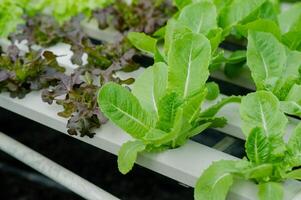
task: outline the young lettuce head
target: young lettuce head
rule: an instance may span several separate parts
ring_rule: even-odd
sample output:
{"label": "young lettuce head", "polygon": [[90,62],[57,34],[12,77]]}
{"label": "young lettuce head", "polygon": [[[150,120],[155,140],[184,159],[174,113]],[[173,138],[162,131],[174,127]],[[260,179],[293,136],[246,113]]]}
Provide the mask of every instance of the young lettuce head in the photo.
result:
{"label": "young lettuce head", "polygon": [[280,108],[280,103],[277,98],[271,92],[265,91],[259,91],[242,98],[240,111],[242,122],[242,130],[246,137],[246,142],[245,146],[247,158],[240,160],[223,160],[213,163],[202,175],[197,182],[195,190],[195,200],[225,200],[228,192],[235,179],[242,179],[254,181],[258,186],[258,196],[260,200],[283,200],[284,194],[282,183],[287,180],[292,179],[301,179],[301,170],[297,168],[301,166],[301,147],[300,143],[301,135],[301,123],[297,126],[287,142],[285,142],[283,138],[288,120]]}
{"label": "young lettuce head", "polygon": [[220,126],[225,124],[225,119],[213,117],[221,106],[228,102],[241,100],[237,97],[232,97],[226,100],[221,101],[218,105],[208,109],[202,115],[201,110],[202,104],[206,98],[207,92],[206,82],[209,75],[208,67],[211,59],[211,47],[210,42],[203,34],[188,32],[173,40],[166,56],[167,62],[158,62],[146,70],[136,81],[131,92],[127,89],[114,83],[110,83],[102,87],[99,93],[98,101],[102,112],[113,122],[132,136],[136,140],[125,143],[119,152],[118,161],[119,170],[124,174],[130,171],[136,159],[138,153],[143,151],[156,152],[181,146],[190,138],[211,126]]}

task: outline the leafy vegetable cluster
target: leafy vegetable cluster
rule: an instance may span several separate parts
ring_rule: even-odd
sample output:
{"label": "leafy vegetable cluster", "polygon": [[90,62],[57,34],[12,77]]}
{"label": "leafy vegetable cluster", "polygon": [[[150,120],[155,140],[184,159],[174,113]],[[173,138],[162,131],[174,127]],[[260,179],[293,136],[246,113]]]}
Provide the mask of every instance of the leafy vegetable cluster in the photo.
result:
{"label": "leafy vegetable cluster", "polygon": [[[220,161],[215,163],[207,169],[198,181],[195,192],[195,198],[200,200],[211,199],[225,199],[231,185],[236,178],[251,180],[259,185],[259,199],[283,199],[282,182],[288,179],[300,179],[298,167],[301,165],[299,156],[300,126],[296,128],[289,141],[285,142],[283,138],[287,121],[285,114],[289,114],[300,117],[300,96],[299,98],[301,57],[300,46],[300,2],[294,5],[286,11],[280,12],[280,2],[265,0],[203,1],[174,1],[180,12],[169,20],[166,27],[152,37],[138,32],[129,33],[128,38],[137,49],[153,57],[156,63],[151,69],[158,68],[157,64],[164,62],[168,65],[167,91],[170,90],[170,80],[174,80],[175,88],[179,87],[184,79],[179,74],[187,75],[184,68],[172,74],[172,65],[170,61],[170,55],[176,42],[184,38],[188,32],[195,34],[201,34],[207,38],[211,45],[211,58],[209,62],[209,69],[213,71],[222,66],[229,77],[239,76],[241,69],[246,65],[250,70],[258,92],[244,97],[241,107],[241,115],[243,122],[242,129],[247,138],[246,145],[247,158],[241,161]],[[118,163],[120,170],[124,173],[128,172],[133,166],[132,162],[136,159],[137,152],[148,151],[148,146],[153,145],[147,136],[154,133],[148,131],[154,126],[157,128],[158,124],[164,124],[168,131],[171,126],[159,117],[154,119],[155,123],[149,120],[148,128],[142,136],[138,136],[115,119],[122,119],[122,114],[115,114],[116,110],[100,100],[101,107],[108,118],[133,136],[136,141],[126,143],[120,150]],[[137,93],[135,85],[132,92],[140,104],[140,108],[148,113],[153,113],[146,108],[151,107],[159,112],[160,107],[153,107],[148,99],[156,99],[156,95],[151,95],[155,90],[146,90],[144,85]],[[175,62],[185,61],[185,45],[183,41],[180,53],[171,60]],[[108,85],[106,90],[100,92],[100,97],[113,93],[109,98],[116,97],[112,86]],[[228,44],[234,44],[241,49],[230,53],[225,48],[230,49]],[[199,79],[194,84],[202,85],[203,76],[199,75]],[[189,119],[196,116],[191,113],[184,118]],[[206,61],[200,56],[199,66]],[[165,133],[157,134],[167,136],[168,132],[161,128]],[[147,76],[144,74],[140,77],[145,81]],[[153,77],[160,77],[158,70]],[[198,112],[198,116],[204,116],[203,112]],[[186,65],[185,70],[190,69],[190,65]],[[203,70],[203,75],[210,72]],[[174,92],[181,94],[181,89]],[[118,106],[131,104],[127,102]],[[188,45],[191,39],[184,42]],[[168,113],[169,109],[165,109],[164,113]],[[177,74],[176,79],[171,75]],[[164,44],[161,49],[161,40]],[[141,116],[144,120],[149,118]],[[170,107],[175,104],[169,103]],[[161,143],[163,148],[166,144]],[[183,128],[178,128],[179,132]],[[168,146],[172,148],[177,146]],[[192,129],[188,130],[193,133]],[[154,79],[154,83],[158,82]]]}
{"label": "leafy vegetable cluster", "polygon": [[[150,1],[138,1],[131,4],[127,4],[122,1],[116,1],[115,5],[104,9],[95,10],[94,13],[103,12],[106,19],[112,18],[127,22],[128,24],[122,28],[118,29],[121,37],[116,39],[113,43],[108,43],[94,44],[92,39],[86,34],[81,25],[84,19],[83,15],[75,15],[83,12],[84,7],[88,8],[89,12],[98,7],[102,7],[100,3],[106,1],[81,1],[82,6],[72,10],[76,1],[66,1],[60,9],[71,10],[64,13],[72,18],[60,21],[56,15],[42,12],[46,5],[58,6],[59,2],[53,1],[39,1],[34,4],[30,1],[19,2],[11,1],[15,7],[20,7],[25,15],[23,19],[24,25],[20,26],[17,32],[9,35],[13,44],[26,40],[29,48],[29,52],[26,56],[27,62],[31,62],[38,68],[36,62],[30,61],[36,59],[30,54],[36,54],[31,48],[38,44],[47,47],[62,42],[70,44],[73,55],[71,59],[72,63],[80,66],[70,75],[59,73],[47,74],[35,73],[33,81],[32,75],[28,73],[22,82],[20,81],[10,80],[15,77],[9,74],[18,73],[26,67],[22,59],[18,65],[19,70],[15,66],[9,73],[2,69],[5,65],[9,66],[14,63],[8,63],[4,53],[2,56],[4,64],[0,67],[2,75],[1,86],[2,91],[11,91],[12,96],[24,97],[26,93],[35,90],[46,88],[42,93],[42,100],[50,104],[55,102],[63,107],[62,112],[58,113],[61,117],[69,118],[67,126],[69,134],[93,137],[94,133],[93,130],[107,121],[98,108],[96,97],[98,88],[107,82],[113,81],[119,84],[130,84],[134,82],[133,78],[123,80],[117,77],[115,73],[119,71],[130,72],[139,68],[140,64],[135,61],[135,56],[139,56],[139,53],[132,47],[124,36],[130,30],[144,30],[155,31],[166,22],[167,16],[172,14],[173,6],[165,1],[159,2],[154,6]],[[147,16],[153,16],[152,24],[147,25],[136,20],[142,17],[146,18],[147,9],[151,9],[153,13]],[[107,21],[108,26],[113,26],[113,22]],[[114,11],[107,14],[106,10]],[[49,83],[44,83],[45,77]],[[163,4],[169,6],[164,9]],[[82,59],[87,55],[87,60]],[[33,73],[33,66],[30,73]],[[76,9],[82,10],[77,12]]]}
{"label": "leafy vegetable cluster", "polygon": [[82,54],[73,56],[73,62],[80,66],[70,75],[60,75],[58,84],[54,87],[50,87],[42,92],[42,97],[43,101],[51,104],[55,101],[59,105],[63,106],[64,110],[58,114],[63,117],[70,118],[67,125],[69,134],[74,135],[80,134],[82,136],[94,137],[93,129],[98,128],[107,121],[106,119],[99,110],[97,102],[97,92],[99,87],[108,82],[113,81],[119,84],[131,84],[134,80],[131,78],[124,80],[121,79],[116,76],[116,72],[121,71],[132,71],[138,69],[138,64],[133,61],[133,56],[135,55],[136,51],[130,48],[119,49],[121,47],[126,45],[115,44],[97,45],[97,46],[90,44],[89,46],[85,46],[81,53],[87,53],[88,57],[88,63],[83,65]]}
{"label": "leafy vegetable cluster", "polygon": [[130,5],[122,0],[115,0],[114,4],[109,6],[104,9],[98,9],[94,11],[93,15],[98,22],[100,30],[101,29],[112,27],[122,33],[134,31],[139,32],[143,32],[148,34],[152,34],[160,28],[166,24],[166,22],[176,11],[175,7],[172,5],[171,1],[159,0],[147,0],[145,1],[141,0],[135,1]]}
{"label": "leafy vegetable cluster", "polygon": [[[123,173],[130,171],[136,159],[138,153],[144,151],[156,152],[181,146],[191,137],[201,132],[208,127],[222,127],[225,123],[225,119],[214,117],[220,108],[227,103],[240,101],[240,97],[230,97],[207,109],[201,112],[201,107],[206,97],[211,99],[217,96],[218,91],[213,83],[205,85],[209,75],[209,67],[211,55],[211,45],[209,40],[201,33],[195,33],[189,29],[177,31],[173,29],[181,24],[174,22],[166,27],[166,38],[171,38],[170,43],[165,43],[165,49],[168,45],[168,50],[166,54],[160,53],[156,47],[154,39],[140,33],[132,33],[129,37],[132,42],[145,51],[161,56],[161,61],[156,62],[153,66],[147,69],[136,81],[131,92],[127,89],[114,83],[110,83],[103,86],[99,93],[98,101],[102,111],[108,118],[136,139],[135,141],[130,141],[124,144],[119,152],[118,161],[119,170]],[[141,40],[133,41],[137,37]]]}
{"label": "leafy vegetable cluster", "polygon": [[269,33],[257,32],[250,31],[249,34],[248,40],[247,61],[251,71],[253,79],[257,87],[257,90],[265,90],[272,91],[281,101],[281,107],[286,113],[300,117],[301,110],[300,109],[300,97],[301,79],[299,69],[301,65],[301,52],[291,50],[277,40],[274,36]]}
{"label": "leafy vegetable cluster", "polygon": [[246,137],[246,143],[245,145],[247,156],[244,160],[237,160],[229,161],[223,160],[215,162],[203,173],[197,183],[195,191],[195,199],[203,200],[204,199],[226,199],[228,191],[234,180],[241,179],[251,180],[255,181],[258,185],[259,190],[258,195],[261,200],[273,199],[282,200],[284,191],[283,190],[282,182],[289,179],[300,179],[300,169],[298,168],[301,164],[300,152],[301,148],[300,143],[301,125],[297,126],[287,142],[284,141],[285,130],[288,120],[280,108],[280,104],[277,98],[271,92],[261,91],[250,94],[242,98],[240,112],[243,123],[242,130]]}
{"label": "leafy vegetable cluster", "polygon": [[[167,23],[167,27],[177,24],[175,28],[183,31],[187,29],[197,33],[204,33],[210,41],[213,52],[213,57],[210,62],[210,72],[223,67],[226,75],[231,78],[239,76],[242,68],[246,65],[250,70],[257,89],[272,91],[278,98],[281,102],[282,109],[288,114],[300,117],[301,109],[301,102],[298,93],[300,86],[300,76],[299,69],[301,65],[301,57],[300,46],[301,42],[300,33],[301,27],[300,23],[301,19],[301,3],[294,4],[291,8],[283,12],[280,11],[279,1],[263,0],[255,0],[243,1],[239,0],[231,1],[215,1],[175,1],[175,4],[181,9],[177,15]],[[155,60],[163,58],[158,52],[157,45],[162,38],[168,44],[170,39],[163,36],[157,39],[138,33],[130,33],[128,37],[135,47],[153,56]],[[225,50],[232,43],[241,46],[242,50],[231,51]],[[148,45],[140,46],[144,40]],[[168,49],[168,45],[164,45],[166,46],[165,53]]]}
{"label": "leafy vegetable cluster", "polygon": [[61,24],[66,21],[70,20],[72,17],[77,15],[81,13],[87,15],[85,16],[90,16],[93,9],[105,7],[113,2],[110,0],[83,0],[79,1],[71,0],[62,1],[58,0],[0,0],[0,37],[6,37],[11,33],[15,31],[17,26],[24,23],[24,20],[22,19],[23,15],[32,16],[41,13],[48,13],[55,18],[56,21]]}
{"label": "leafy vegetable cluster", "polygon": [[0,37],[6,37],[10,33],[15,31],[18,24],[25,22],[22,20],[23,10],[17,3],[17,1],[5,0],[1,0],[0,3]]}
{"label": "leafy vegetable cluster", "polygon": [[[80,66],[71,76],[78,77],[80,75],[85,77],[85,80],[79,84],[76,81],[66,90],[64,79],[74,80],[69,76],[63,76],[59,84],[55,87],[48,90],[44,91],[42,97],[45,102],[51,103],[55,100],[57,104],[62,105],[65,110],[58,115],[69,118],[67,126],[69,133],[76,136],[79,132],[81,136],[87,135],[90,137],[94,136],[93,129],[98,127],[107,121],[98,108],[96,97],[98,87],[108,82],[112,81],[119,84],[132,84],[135,80],[132,78],[122,80],[115,75],[119,71],[130,72],[140,68],[134,57],[140,54],[132,47],[124,36],[128,30],[135,29],[138,27],[142,28],[147,26],[147,24],[128,24],[126,29],[120,29],[121,33],[121,38],[117,38],[114,43],[105,43],[98,45],[93,44],[80,27],[81,17],[74,18],[63,27],[58,30],[55,25],[52,30],[55,30],[52,41],[62,40],[72,45],[71,49],[74,53],[72,57],[72,62]],[[147,13],[144,11],[150,7],[139,7],[142,5],[152,5],[147,0],[139,3],[132,6],[126,5],[122,2],[115,3],[114,6],[119,6],[118,10],[114,10],[114,18],[119,16],[120,20],[122,9],[128,8],[128,14],[138,19],[139,13]],[[49,39],[46,35],[50,33],[46,29],[52,26],[47,27],[43,30],[35,25],[32,30],[29,26],[26,32],[31,33],[32,37],[27,38],[37,39],[35,33]],[[152,21],[157,25],[152,28],[157,28],[163,21],[157,22],[159,18]],[[85,53],[87,56],[87,64],[84,64],[82,58]],[[52,44],[48,40],[47,45]],[[61,99],[62,94],[65,98]],[[158,16],[164,16],[162,13]],[[80,97],[85,95],[85,98]],[[156,14],[160,13],[158,10]],[[32,32],[31,30],[35,31],[39,32]],[[73,30],[71,33],[69,30]]]}
{"label": "leafy vegetable cluster", "polygon": [[[226,118],[214,116],[226,104],[241,101],[240,113],[242,121],[241,128],[246,137],[246,157],[242,160],[223,160],[213,163],[201,176],[197,183],[195,191],[195,200],[224,200],[233,182],[238,179],[250,180],[258,184],[258,195],[261,200],[283,199],[284,194],[282,182],[289,179],[301,179],[300,171],[301,161],[301,125],[297,126],[288,141],[284,140],[288,121],[286,114],[301,117],[301,99],[299,94],[301,90],[301,3],[295,3],[287,11],[281,11],[281,0],[176,0],[172,1],[152,0],[143,1],[137,0],[128,2],[105,0],[62,1],[54,0],[0,0],[0,37],[9,37],[13,44],[0,56],[0,91],[8,91],[14,97],[22,98],[31,91],[43,89],[42,100],[50,104],[56,103],[64,108],[58,115],[69,119],[67,125],[69,134],[93,137],[95,129],[110,120],[131,135],[133,140],[126,142],[119,151],[118,160],[119,170],[125,174],[131,170],[140,152],[159,152],[184,145],[188,139],[210,127],[223,127],[226,123]],[[223,69],[226,75],[231,78],[240,76],[242,69],[248,67],[257,91],[242,98],[234,96],[223,99],[205,110],[202,105],[205,100],[215,100],[219,94],[219,86],[213,82],[207,82],[211,71]],[[61,42],[70,44],[73,52],[72,62],[79,66],[71,75],[64,74],[64,68],[58,65],[55,55],[48,51],[35,51],[32,47],[37,44],[44,47],[53,45]],[[100,29],[113,28],[120,33],[113,43],[94,44],[81,26],[85,16],[96,19]],[[154,63],[135,82],[131,88],[123,86],[134,83],[133,77],[122,81],[115,73],[120,72],[132,72],[141,66],[134,57],[143,54],[153,57]],[[20,52],[15,43],[27,40],[29,52]],[[82,58],[86,56],[87,62]]]}
{"label": "leafy vegetable cluster", "polygon": [[52,53],[48,51],[31,51],[28,53],[23,54],[15,45],[11,45],[8,49],[6,53],[2,53],[0,60],[0,91],[8,91],[12,97],[17,97],[22,98],[28,93],[33,90],[39,90],[55,84],[59,81],[59,75],[63,73],[66,70],[58,64],[56,60],[56,56]]}
{"label": "leafy vegetable cluster", "polygon": [[[78,135],[79,132],[82,137],[85,136],[93,137],[95,133],[92,132],[93,129],[98,128],[107,121],[105,117],[100,112],[97,103],[95,94],[97,93],[98,87],[90,83],[80,80],[80,73],[75,73],[70,76],[64,75],[60,75],[59,83],[54,88],[48,89],[43,91],[42,96],[43,101],[47,102],[50,104],[52,104],[54,100],[59,105],[63,106],[64,110],[57,114],[62,117],[70,118],[67,123],[68,133],[71,135]],[[64,94],[65,98],[61,98]]]}

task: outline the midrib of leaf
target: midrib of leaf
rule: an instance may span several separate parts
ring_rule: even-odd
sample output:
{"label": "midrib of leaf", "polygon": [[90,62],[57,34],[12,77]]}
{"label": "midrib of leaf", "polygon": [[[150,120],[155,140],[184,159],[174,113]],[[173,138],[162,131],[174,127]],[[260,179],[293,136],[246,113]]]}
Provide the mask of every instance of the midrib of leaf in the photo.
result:
{"label": "midrib of leaf", "polygon": [[217,179],[212,186],[212,188],[215,188],[216,184],[219,184],[217,183],[225,177],[230,175],[230,173],[226,173],[224,174]]}
{"label": "midrib of leaf", "polygon": [[259,104],[261,115],[261,119],[263,126],[264,129],[266,134],[268,134],[267,123],[265,119],[265,116],[263,110],[262,105],[260,102]]}
{"label": "midrib of leaf", "polygon": [[259,158],[257,148],[258,150],[257,146],[257,142],[258,134],[256,134],[254,147],[254,151],[255,161],[257,164],[259,162]]}
{"label": "midrib of leaf", "polygon": [[147,130],[149,130],[149,127],[142,122],[138,119],[134,117],[128,113],[116,106],[112,104],[112,106],[125,115],[129,118],[141,125],[141,126]]}
{"label": "midrib of leaf", "polygon": [[203,25],[203,16],[201,16],[198,27],[197,32],[198,33],[200,33],[202,25]]}
{"label": "midrib of leaf", "polygon": [[131,151],[132,152],[133,149],[137,149],[135,148],[141,144],[137,144],[137,143],[133,145],[125,151],[124,155],[126,155],[123,157],[127,158],[128,157],[128,153],[129,155]]}
{"label": "midrib of leaf", "polygon": [[269,73],[268,70],[267,65],[263,56],[261,52],[259,52],[260,57],[262,60],[264,67],[266,77],[264,78],[268,78],[269,77]]}
{"label": "midrib of leaf", "polygon": [[154,93],[155,95],[154,87],[152,87],[152,99],[155,111],[157,118],[159,118],[158,109],[156,99]]}
{"label": "midrib of leaf", "polygon": [[190,73],[191,69],[191,65],[192,61],[191,62],[192,56],[192,50],[193,48],[191,43],[189,57],[188,68],[187,75],[185,83],[184,96],[184,98],[186,98],[188,91],[189,83],[191,72]]}

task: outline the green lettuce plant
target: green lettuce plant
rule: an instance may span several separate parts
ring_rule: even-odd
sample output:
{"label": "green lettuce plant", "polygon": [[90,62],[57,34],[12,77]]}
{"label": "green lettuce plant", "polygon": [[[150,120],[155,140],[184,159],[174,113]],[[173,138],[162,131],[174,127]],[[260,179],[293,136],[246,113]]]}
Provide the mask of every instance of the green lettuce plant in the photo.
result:
{"label": "green lettuce plant", "polygon": [[82,0],[78,1],[74,0],[68,0],[64,1],[56,0],[41,0],[46,2],[44,8],[49,8],[51,9],[51,13],[58,22],[62,24],[63,22],[71,19],[71,17],[75,16],[81,13],[87,15],[85,16],[89,16],[91,15],[93,10],[97,8],[102,8],[112,3],[115,0]]}
{"label": "green lettuce plant", "polygon": [[9,92],[11,97],[24,98],[29,92],[43,89],[56,84],[59,80],[59,76],[65,72],[65,68],[61,67],[56,60],[57,57],[50,51],[31,51],[25,54],[20,51],[16,46],[12,45],[13,46],[9,46],[7,52],[2,54],[0,57],[0,93],[4,91]]}
{"label": "green lettuce plant", "polygon": [[[221,46],[224,42],[244,47],[246,42],[244,40],[247,35],[249,29],[256,30],[265,30],[268,32],[276,32],[281,37],[280,29],[278,23],[278,15],[280,11],[280,6],[278,1],[266,0],[250,0],[246,1],[242,0],[227,1],[213,0],[195,0],[179,1],[175,0],[174,3],[178,8],[179,12],[171,18],[164,29],[160,29],[158,33],[154,34],[154,38],[137,33],[130,33],[129,38],[133,45],[139,49],[149,54],[149,49],[145,49],[138,42],[144,40],[148,37],[149,42],[151,42],[152,47],[156,46],[160,46],[162,38],[164,41],[164,54],[168,51],[169,44],[171,39],[168,32],[173,30],[183,30],[184,32],[188,30],[195,33],[203,33],[210,41],[214,58],[211,61],[210,71],[222,67],[220,66],[225,65],[226,74],[231,77],[238,75],[237,71],[245,64],[246,58],[245,53],[241,54],[241,49],[236,54],[236,49],[234,52],[235,56],[240,55],[239,59],[235,61],[234,57],[228,56],[228,52],[224,53],[224,45]],[[158,57],[157,50],[156,48],[152,48],[153,52],[149,55],[153,55],[155,60],[162,59],[162,57]],[[162,34],[164,31],[166,34]]]}
{"label": "green lettuce plant", "polygon": [[[240,97],[231,97],[223,100],[217,104],[201,112],[201,107],[207,95],[207,89],[206,84],[209,74],[208,68],[211,56],[211,51],[210,42],[204,35],[197,33],[193,33],[188,31],[171,42],[167,58],[167,63],[162,62],[158,62],[144,72],[136,81],[131,92],[127,89],[114,83],[107,84],[100,89],[98,100],[101,110],[105,116],[129,134],[135,139],[124,144],[119,151],[118,160],[119,170],[125,174],[131,170],[139,152],[156,152],[181,146],[191,137],[201,132],[208,127],[217,126],[223,126],[226,119],[213,117],[223,105],[230,102],[240,101]],[[150,50],[151,45],[147,45]],[[218,91],[214,89],[210,91]]]}
{"label": "green lettuce plant", "polygon": [[87,16],[91,15],[93,10],[97,8],[102,8],[113,2],[113,0],[82,0],[78,1],[74,0],[68,0],[64,1],[56,0],[0,0],[0,37],[7,37],[11,33],[16,31],[17,26],[24,23],[23,16],[26,15],[33,16],[41,12],[46,13],[52,15],[61,25],[64,22],[81,13]]}
{"label": "green lettuce plant", "polygon": [[195,189],[195,200],[225,200],[228,192],[231,186],[235,180],[240,179],[250,180],[258,185],[258,196],[260,200],[282,200],[284,195],[283,186],[283,181],[294,179],[300,180],[301,171],[299,168],[301,164],[301,147],[300,143],[301,139],[301,124],[297,125],[287,143],[283,138],[286,133],[286,126],[288,121],[285,115],[281,110],[279,101],[271,92],[265,91],[257,91],[259,92],[249,94],[241,99],[240,113],[242,121],[242,130],[246,137],[246,141],[245,146],[247,157],[242,160],[223,160],[215,162],[207,169],[203,173],[197,182]]}
{"label": "green lettuce plant", "polygon": [[247,63],[251,71],[252,77],[256,85],[257,90],[267,90],[273,92],[281,102],[281,107],[285,113],[301,117],[301,100],[300,96],[301,86],[301,78],[300,74],[301,60],[301,52],[291,50],[280,42],[273,34],[261,32],[249,31],[248,37],[247,58]]}
{"label": "green lettuce plant", "polygon": [[286,11],[281,13],[278,17],[279,25],[281,30],[282,36],[282,42],[290,48],[290,49],[295,50],[301,51],[301,3],[295,3],[291,8]]}
{"label": "green lettuce plant", "polygon": [[10,0],[0,0],[0,37],[7,37],[9,33],[14,32],[16,29],[17,25],[21,24],[24,22],[22,18],[23,13],[23,9],[18,5],[16,1]]}

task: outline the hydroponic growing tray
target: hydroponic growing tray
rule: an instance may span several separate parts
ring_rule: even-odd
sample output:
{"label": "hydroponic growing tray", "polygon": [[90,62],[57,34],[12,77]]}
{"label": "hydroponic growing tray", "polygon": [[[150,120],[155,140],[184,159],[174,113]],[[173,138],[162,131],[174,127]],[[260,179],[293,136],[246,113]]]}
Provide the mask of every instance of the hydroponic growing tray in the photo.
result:
{"label": "hydroponic growing tray", "polygon": [[[139,157],[137,163],[142,166],[169,177],[185,184],[193,187],[200,174],[214,161],[225,159],[238,159],[230,155],[190,140],[184,147],[158,154],[144,154]],[[13,99],[7,94],[0,94],[0,106],[4,108],[66,134],[67,134],[66,124],[67,120],[56,115],[60,107],[56,109],[52,106],[48,105],[41,101],[40,92],[33,92],[25,98],[21,100],[17,99]],[[74,137],[75,138],[109,152],[117,155],[119,149],[123,143],[131,138],[121,130],[109,122],[97,131],[94,139]],[[230,104],[223,108],[219,114],[226,117],[229,121],[227,126],[218,130],[235,137],[245,139],[240,129],[239,106],[236,104]],[[253,183],[245,181],[237,181],[231,189],[229,199],[246,200],[255,199],[257,189]],[[68,45],[61,44],[51,48],[57,55],[67,55],[58,59],[61,65],[71,69],[75,67],[69,63],[70,53],[68,49]],[[291,199],[297,195],[300,189],[301,183],[294,181],[290,181],[286,183],[285,194],[287,199]],[[289,132],[299,122],[293,118],[289,127]],[[9,144],[6,148],[0,148],[14,156],[14,151],[11,151]],[[18,156],[21,161],[26,162],[26,157]],[[56,181],[57,179],[56,175],[52,176]]]}
{"label": "hydroponic growing tray", "polygon": [[[225,160],[238,160],[239,158],[223,152],[237,140],[245,140],[245,137],[241,129],[242,123],[239,112],[239,103],[230,103],[225,106],[218,112],[217,116],[225,117],[228,120],[227,125],[222,128],[212,128],[217,131],[226,135],[222,140],[212,147],[207,146],[193,140],[189,140],[186,144],[179,148],[165,151],[161,153],[143,153],[138,155],[137,164],[161,174],[189,186],[194,187],[198,178],[214,161]],[[97,199],[112,200],[117,198],[60,166],[23,145],[15,141],[2,133],[0,133],[0,149],[60,183],[86,199]],[[68,135],[66,126],[67,120],[56,115],[60,111],[60,107],[56,105],[49,105],[41,101],[41,92],[31,92],[23,99],[11,98],[8,93],[4,93],[0,94],[0,106],[5,109],[9,110],[30,119],[63,133]],[[92,139],[87,137],[72,137],[116,155],[123,144],[132,138],[110,121],[95,131],[96,135]],[[258,189],[252,181],[236,180],[231,188],[227,198],[230,200],[251,200],[258,199],[257,195]],[[248,90],[255,90],[255,87],[250,78],[250,71],[244,69],[241,76],[237,79],[228,79],[221,70],[209,75],[216,80],[225,82],[234,87],[235,85]],[[77,67],[70,62],[71,55],[70,46],[63,43],[60,43],[47,49],[60,56],[57,59],[60,65],[66,67],[68,73]],[[102,41],[112,41],[116,36],[114,32],[108,31],[99,31],[94,23],[82,24],[88,35],[93,38]],[[284,183],[284,200],[296,200],[301,199],[301,182],[291,180]],[[298,118],[288,117],[288,124],[285,138],[286,142],[295,128],[300,122]],[[215,101],[206,101],[204,107],[207,108],[227,96],[221,93]],[[143,73],[144,69],[140,69],[130,74],[132,77],[136,78]],[[123,78],[130,75],[127,73],[120,73],[117,75]]]}

